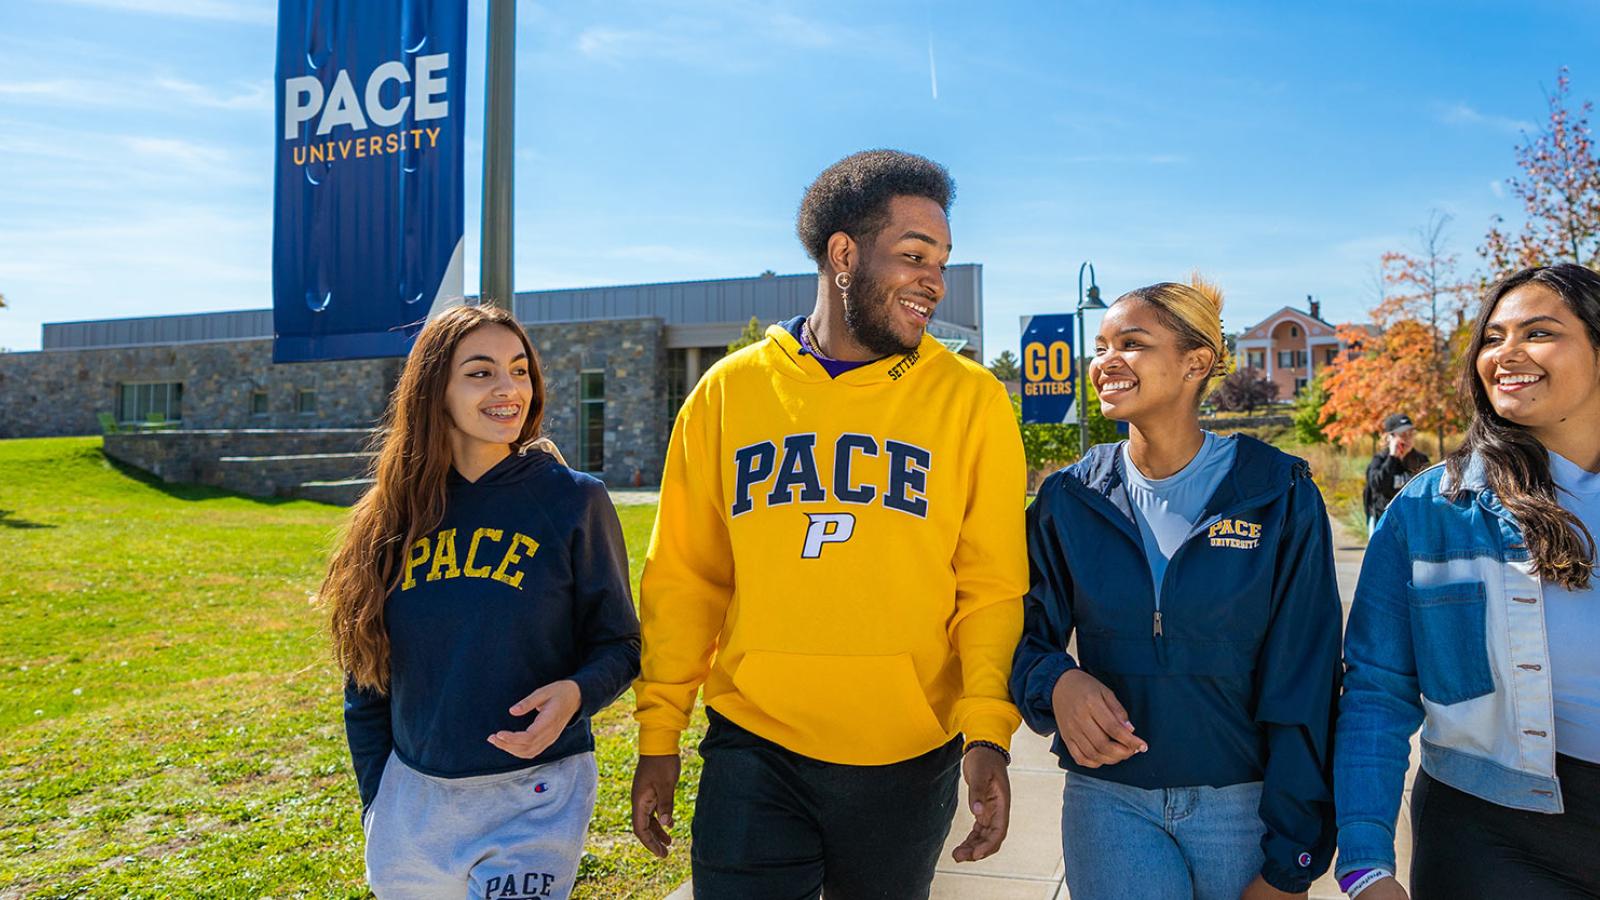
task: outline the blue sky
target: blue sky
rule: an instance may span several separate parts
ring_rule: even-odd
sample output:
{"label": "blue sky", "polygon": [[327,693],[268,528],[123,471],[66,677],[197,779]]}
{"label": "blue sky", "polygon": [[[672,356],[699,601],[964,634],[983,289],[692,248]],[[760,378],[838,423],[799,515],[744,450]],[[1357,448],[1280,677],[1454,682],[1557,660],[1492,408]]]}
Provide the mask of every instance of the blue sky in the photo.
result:
{"label": "blue sky", "polygon": [[[1575,95],[1600,99],[1600,5],[1575,2],[1324,3],[793,3],[616,1],[518,4],[516,287],[524,289],[738,276],[809,269],[791,228],[802,189],[826,165],[854,150],[887,145],[926,154],[948,165],[957,182],[954,261],[984,264],[986,356],[1015,345],[1019,315],[1065,311],[1075,302],[1078,263],[1092,260],[1107,295],[1200,269],[1224,286],[1230,331],[1314,293],[1332,320],[1360,319],[1374,298],[1373,271],[1383,250],[1407,248],[1433,208],[1453,214],[1452,243],[1469,268],[1491,214],[1518,215],[1504,188],[1521,130],[1539,127],[1559,65],[1571,66]],[[275,4],[258,0],[0,0],[0,294],[0,347],[35,349],[44,321],[270,306]],[[475,0],[469,49],[467,285],[476,286],[483,3]]]}

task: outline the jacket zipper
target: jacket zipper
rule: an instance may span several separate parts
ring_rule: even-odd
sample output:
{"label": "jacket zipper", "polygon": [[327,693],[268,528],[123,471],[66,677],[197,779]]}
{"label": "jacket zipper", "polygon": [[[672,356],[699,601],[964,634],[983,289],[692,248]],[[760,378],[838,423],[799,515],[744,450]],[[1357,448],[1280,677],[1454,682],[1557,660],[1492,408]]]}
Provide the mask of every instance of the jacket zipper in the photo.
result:
{"label": "jacket zipper", "polygon": [[[1273,499],[1286,488],[1273,488],[1235,502],[1224,511],[1198,521],[1169,559],[1167,569],[1160,585],[1151,582],[1153,597],[1152,637],[1155,642],[1158,662],[1164,665],[1166,660],[1163,617],[1161,610],[1161,595],[1177,558],[1192,540],[1216,522],[1245,510],[1257,507]],[[1143,540],[1136,523],[1128,521],[1126,516],[1104,495],[1079,481],[1072,481],[1073,488],[1109,507],[1112,512],[1100,511],[1113,521],[1124,522],[1133,527],[1133,534],[1125,533],[1140,552],[1144,552]]]}

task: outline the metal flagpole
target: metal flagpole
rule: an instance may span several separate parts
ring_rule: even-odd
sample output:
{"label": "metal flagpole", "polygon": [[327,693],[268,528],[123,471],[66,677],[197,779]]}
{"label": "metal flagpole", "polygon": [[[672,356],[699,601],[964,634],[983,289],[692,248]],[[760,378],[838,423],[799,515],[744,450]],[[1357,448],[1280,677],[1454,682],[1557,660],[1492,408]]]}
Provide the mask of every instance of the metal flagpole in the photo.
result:
{"label": "metal flagpole", "polygon": [[499,306],[509,311],[513,308],[513,186],[515,62],[515,0],[489,0],[488,19],[482,216],[480,240],[480,304]]}

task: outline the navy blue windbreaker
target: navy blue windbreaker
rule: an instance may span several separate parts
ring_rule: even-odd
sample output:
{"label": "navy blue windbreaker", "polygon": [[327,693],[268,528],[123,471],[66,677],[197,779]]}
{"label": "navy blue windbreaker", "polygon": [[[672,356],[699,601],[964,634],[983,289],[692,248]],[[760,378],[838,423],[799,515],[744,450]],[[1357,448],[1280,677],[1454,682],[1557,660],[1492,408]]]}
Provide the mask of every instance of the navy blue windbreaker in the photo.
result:
{"label": "navy blue windbreaker", "polygon": [[[1025,599],[1024,633],[1014,658],[1010,688],[1025,720],[1038,733],[1055,737],[1051,747],[1065,770],[1145,789],[1265,782],[1259,813],[1265,825],[1263,878],[1281,891],[1302,892],[1329,867],[1334,841],[1330,747],[1340,678],[1341,612],[1332,557],[1331,532],[1323,501],[1304,462],[1247,436],[1232,436],[1237,448],[1233,465],[1166,569],[1159,609],[1141,537],[1126,493],[1119,445],[1097,445],[1083,460],[1047,478],[1028,514],[1030,589]],[[1074,762],[1058,735],[1050,697],[1062,673],[1079,666],[1114,691],[1149,750],[1114,765],[1087,770]],[[1078,659],[1066,651],[1076,632]]]}

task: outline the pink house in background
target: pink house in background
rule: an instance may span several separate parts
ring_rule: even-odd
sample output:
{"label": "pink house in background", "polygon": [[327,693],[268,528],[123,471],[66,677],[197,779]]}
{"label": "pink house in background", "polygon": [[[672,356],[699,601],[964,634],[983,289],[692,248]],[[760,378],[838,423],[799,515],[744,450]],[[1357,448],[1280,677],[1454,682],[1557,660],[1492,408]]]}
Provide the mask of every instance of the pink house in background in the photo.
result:
{"label": "pink house in background", "polygon": [[1237,366],[1257,369],[1278,386],[1278,399],[1291,400],[1323,367],[1331,363],[1344,347],[1333,325],[1320,319],[1320,303],[1307,295],[1307,311],[1286,306],[1240,334],[1236,340]]}

